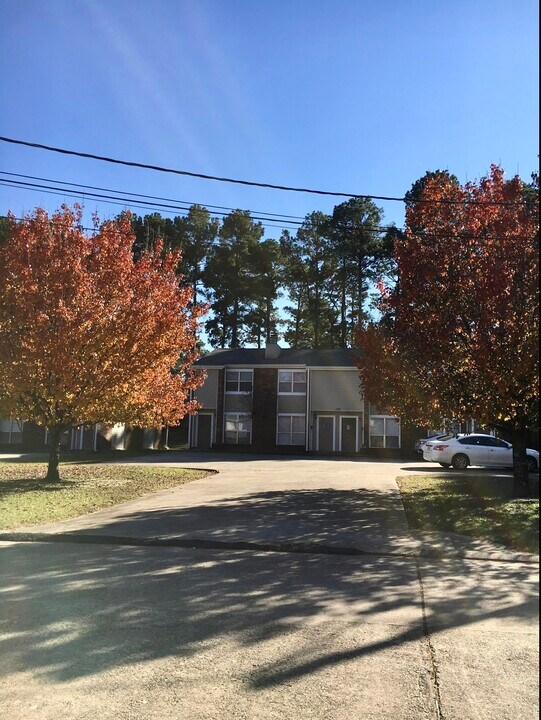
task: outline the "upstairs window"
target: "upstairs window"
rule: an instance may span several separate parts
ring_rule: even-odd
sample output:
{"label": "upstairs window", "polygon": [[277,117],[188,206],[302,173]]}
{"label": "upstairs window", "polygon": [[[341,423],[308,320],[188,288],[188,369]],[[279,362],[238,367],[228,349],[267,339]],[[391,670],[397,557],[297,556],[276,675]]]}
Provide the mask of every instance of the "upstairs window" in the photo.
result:
{"label": "upstairs window", "polygon": [[226,370],[226,393],[237,393],[248,394],[252,392],[253,384],[253,374],[252,370]]}
{"label": "upstairs window", "polygon": [[306,372],[303,370],[299,371],[293,370],[279,370],[279,383],[278,390],[279,394],[289,394],[306,395]]}

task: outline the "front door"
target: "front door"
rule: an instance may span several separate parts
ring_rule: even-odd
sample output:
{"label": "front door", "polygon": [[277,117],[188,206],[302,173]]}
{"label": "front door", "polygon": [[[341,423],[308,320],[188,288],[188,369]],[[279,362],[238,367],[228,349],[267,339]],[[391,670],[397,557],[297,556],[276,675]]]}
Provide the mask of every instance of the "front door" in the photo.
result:
{"label": "front door", "polygon": [[317,449],[321,452],[330,452],[334,451],[334,418],[331,416],[318,416],[317,425],[317,430],[318,434],[317,441]]}
{"label": "front door", "polygon": [[207,450],[211,448],[212,417],[210,414],[199,414],[197,418],[197,448],[203,450]]}
{"label": "front door", "polygon": [[357,417],[352,416],[350,417],[341,417],[341,445],[340,450],[343,452],[352,453],[357,452]]}

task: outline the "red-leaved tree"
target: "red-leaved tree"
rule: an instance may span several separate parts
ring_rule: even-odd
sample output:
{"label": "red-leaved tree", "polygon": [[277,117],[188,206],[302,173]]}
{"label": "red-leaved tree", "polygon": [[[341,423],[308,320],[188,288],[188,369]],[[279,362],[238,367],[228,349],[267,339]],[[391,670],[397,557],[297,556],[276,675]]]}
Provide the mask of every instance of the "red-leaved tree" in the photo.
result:
{"label": "red-leaved tree", "polygon": [[526,432],[539,426],[539,331],[538,180],[527,186],[517,177],[505,182],[502,169],[493,165],[489,176],[463,186],[447,173],[429,173],[415,185],[407,204],[405,233],[395,241],[394,254],[397,266],[397,283],[393,289],[380,288],[381,321],[360,330],[358,340],[363,352],[361,375],[368,399],[422,425],[438,426],[447,419],[474,419],[503,433],[512,439],[516,493],[525,493],[528,482],[525,444]]}
{"label": "red-leaved tree", "polygon": [[197,321],[205,309],[191,306],[192,290],[180,284],[175,272],[179,259],[178,253],[164,253],[160,242],[135,261],[132,254],[133,236],[128,215],[100,225],[96,217],[94,233],[85,233],[81,227],[81,209],[64,207],[50,217],[42,208],[20,221],[10,218],[7,236],[0,248],[0,416],[32,421],[48,428],[51,440],[47,479],[58,480],[59,445],[62,432],[73,425],[120,422],[131,426],[154,427],[177,423],[186,413],[194,412],[198,405],[188,399],[189,391],[199,386],[204,378],[191,368],[197,356],[196,343]]}

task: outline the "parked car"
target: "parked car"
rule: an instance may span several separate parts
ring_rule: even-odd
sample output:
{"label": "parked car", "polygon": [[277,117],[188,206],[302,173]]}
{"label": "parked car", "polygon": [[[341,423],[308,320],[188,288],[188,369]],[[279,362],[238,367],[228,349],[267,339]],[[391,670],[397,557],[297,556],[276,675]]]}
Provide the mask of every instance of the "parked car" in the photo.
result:
{"label": "parked car", "polygon": [[[445,468],[453,467],[460,470],[464,470],[470,465],[493,467],[513,467],[512,445],[501,439],[487,434],[472,434],[458,437],[451,435],[426,443],[424,447],[423,456],[425,460],[438,463]],[[528,448],[526,452],[529,473],[539,470],[539,453],[535,450]]]}
{"label": "parked car", "polygon": [[422,455],[424,448],[427,442],[442,439],[448,436],[448,433],[444,433],[440,434],[437,434],[423,439],[419,439],[414,446],[415,451]]}

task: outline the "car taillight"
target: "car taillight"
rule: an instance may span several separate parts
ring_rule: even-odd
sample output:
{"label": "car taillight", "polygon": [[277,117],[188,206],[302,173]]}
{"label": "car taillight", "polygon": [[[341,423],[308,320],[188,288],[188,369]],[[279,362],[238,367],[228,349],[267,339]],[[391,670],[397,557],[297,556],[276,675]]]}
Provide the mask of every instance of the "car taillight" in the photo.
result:
{"label": "car taillight", "polygon": [[450,447],[449,446],[445,444],[441,444],[433,447],[433,450],[438,451],[442,451],[448,447]]}

